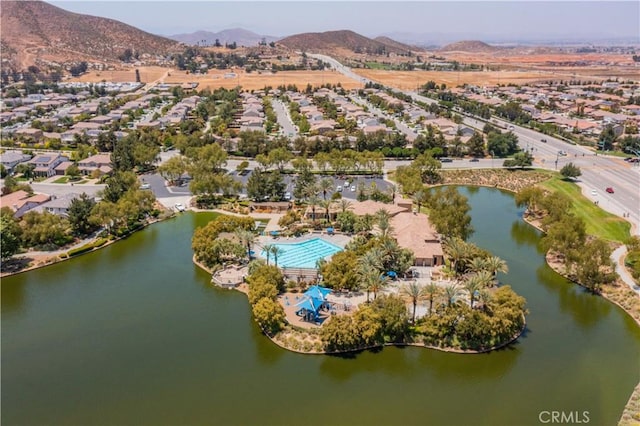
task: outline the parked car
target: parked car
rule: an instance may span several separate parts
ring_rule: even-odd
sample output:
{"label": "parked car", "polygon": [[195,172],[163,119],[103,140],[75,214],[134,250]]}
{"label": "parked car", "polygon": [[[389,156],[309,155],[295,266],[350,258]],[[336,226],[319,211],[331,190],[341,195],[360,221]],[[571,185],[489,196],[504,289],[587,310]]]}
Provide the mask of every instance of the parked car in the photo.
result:
{"label": "parked car", "polygon": [[288,201],[291,200],[291,194],[290,192],[286,192],[284,195],[284,200]]}
{"label": "parked car", "polygon": [[597,191],[594,189],[591,190],[591,195],[596,196],[598,195]]}
{"label": "parked car", "polygon": [[439,160],[443,163],[449,163],[454,161],[450,158],[442,158]]}
{"label": "parked car", "polygon": [[185,209],[184,205],[180,203],[176,203],[175,206],[176,210],[180,212],[184,212],[185,210]]}
{"label": "parked car", "polygon": [[607,187],[606,190],[607,193],[609,193],[613,194],[615,192],[613,188],[611,187]]}
{"label": "parked car", "polygon": [[150,184],[146,183],[142,184],[140,186],[141,191],[142,190],[146,190],[150,189]]}
{"label": "parked car", "polygon": [[342,192],[343,188],[340,184],[339,186],[336,187],[336,191],[338,192]]}
{"label": "parked car", "polygon": [[566,156],[568,155],[566,151],[560,150],[558,153],[559,156]]}
{"label": "parked car", "polygon": [[350,192],[355,192],[356,190],[356,186],[354,185],[352,185],[350,189],[352,191]]}
{"label": "parked car", "polygon": [[475,157],[473,158],[472,158],[468,161],[473,162],[479,162],[479,159]]}

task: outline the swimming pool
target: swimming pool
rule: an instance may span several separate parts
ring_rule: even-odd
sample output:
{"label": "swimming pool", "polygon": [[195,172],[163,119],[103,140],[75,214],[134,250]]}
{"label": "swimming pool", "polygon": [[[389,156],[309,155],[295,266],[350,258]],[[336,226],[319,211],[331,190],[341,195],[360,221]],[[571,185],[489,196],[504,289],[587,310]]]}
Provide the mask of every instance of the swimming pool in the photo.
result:
{"label": "swimming pool", "polygon": [[[284,268],[315,268],[317,260],[328,257],[338,252],[344,250],[340,247],[328,242],[321,238],[315,238],[313,239],[297,243],[273,243],[271,244],[277,246],[283,251],[278,257],[278,266]],[[263,249],[259,255],[263,258],[267,258],[265,251]],[[274,256],[270,254],[270,263],[274,263]]]}

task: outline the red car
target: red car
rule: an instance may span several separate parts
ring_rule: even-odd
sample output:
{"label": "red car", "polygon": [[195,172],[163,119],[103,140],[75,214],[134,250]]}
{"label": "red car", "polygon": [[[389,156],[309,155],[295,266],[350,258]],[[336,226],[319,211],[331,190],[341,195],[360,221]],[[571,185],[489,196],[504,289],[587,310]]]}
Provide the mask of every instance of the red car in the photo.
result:
{"label": "red car", "polygon": [[606,190],[607,193],[611,193],[612,195],[614,193],[614,189],[611,187],[607,187]]}

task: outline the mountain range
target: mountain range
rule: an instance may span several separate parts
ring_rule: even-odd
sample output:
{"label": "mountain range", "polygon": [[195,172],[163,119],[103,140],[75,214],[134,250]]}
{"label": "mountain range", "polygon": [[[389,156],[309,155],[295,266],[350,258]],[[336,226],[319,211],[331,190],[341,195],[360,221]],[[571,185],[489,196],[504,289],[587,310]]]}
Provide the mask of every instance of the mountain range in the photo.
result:
{"label": "mountain range", "polygon": [[191,33],[171,35],[167,38],[183,43],[193,45],[202,45],[204,46],[213,45],[217,39],[221,45],[234,42],[239,46],[256,46],[263,40],[268,43],[279,39],[279,37],[258,34],[251,31],[240,28],[228,29],[217,32],[211,32],[202,30]]}
{"label": "mountain range", "polygon": [[8,62],[9,66],[24,67],[37,63],[36,59],[49,62],[58,62],[88,60],[115,61],[128,48],[138,55],[165,55],[180,48],[180,43],[167,38],[151,34],[115,20],[74,13],[65,10],[42,1],[19,1],[3,0],[0,10],[0,23],[2,30],[1,46],[3,53],[3,62]]}
{"label": "mountain range", "polygon": [[385,37],[374,39],[366,37],[349,30],[339,30],[319,33],[303,33],[289,36],[279,40],[278,43],[295,50],[310,50],[325,51],[333,49],[345,49],[355,53],[382,54],[390,53],[403,54],[417,50],[415,47],[403,44]]}

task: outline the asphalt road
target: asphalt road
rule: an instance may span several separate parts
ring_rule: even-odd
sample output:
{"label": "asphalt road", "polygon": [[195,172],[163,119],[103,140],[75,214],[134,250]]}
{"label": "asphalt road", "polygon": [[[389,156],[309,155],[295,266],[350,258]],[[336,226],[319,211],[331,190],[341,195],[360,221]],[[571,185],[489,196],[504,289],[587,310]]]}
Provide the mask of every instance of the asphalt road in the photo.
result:
{"label": "asphalt road", "polygon": [[272,102],[273,109],[277,116],[277,120],[282,130],[284,135],[293,138],[297,137],[298,133],[298,129],[293,123],[290,116],[289,112],[284,104],[280,100],[274,99]]}

